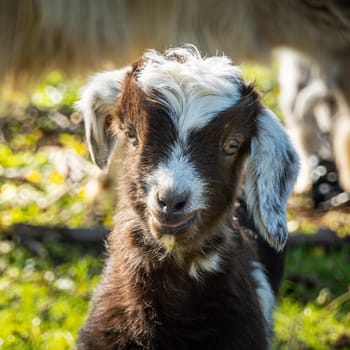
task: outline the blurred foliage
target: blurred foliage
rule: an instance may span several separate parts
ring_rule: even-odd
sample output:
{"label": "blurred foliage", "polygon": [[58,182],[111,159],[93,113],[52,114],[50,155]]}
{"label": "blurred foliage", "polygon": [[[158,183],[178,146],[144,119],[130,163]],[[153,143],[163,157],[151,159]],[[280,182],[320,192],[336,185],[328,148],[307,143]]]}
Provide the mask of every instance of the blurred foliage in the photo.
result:
{"label": "blurred foliage", "polygon": [[[0,117],[0,321],[0,349],[74,349],[74,342],[88,310],[88,303],[92,292],[98,281],[103,261],[101,251],[81,245],[44,241],[47,254],[41,257],[25,248],[20,241],[8,234],[7,230],[11,225],[21,222],[45,225],[63,225],[74,227],[101,225],[110,226],[112,221],[114,199],[106,194],[100,184],[101,173],[89,160],[80,116],[73,112],[73,104],[77,99],[80,80],[64,81],[64,76],[58,72],[51,72],[38,86],[21,112],[17,108]],[[274,349],[350,349],[350,251],[346,249],[339,251],[326,251],[320,248],[310,249],[299,248],[290,251],[287,257],[286,276],[276,313]],[[349,233],[350,219],[349,211],[335,210],[323,214],[314,211],[307,196],[293,197],[288,214],[288,224],[291,231],[315,232],[321,225],[332,228],[342,235]],[[256,83],[265,103],[281,117],[278,107],[278,86],[276,80],[276,71],[254,65],[243,66],[243,74],[245,78]]]}
{"label": "blurred foliage", "polygon": [[[14,114],[5,114],[0,117],[0,196],[0,227],[6,227],[18,222],[30,222],[36,224],[67,225],[71,226],[94,225],[96,217],[91,215],[89,207],[99,189],[100,170],[89,161],[87,147],[84,140],[81,116],[73,112],[73,105],[78,97],[78,88],[82,83],[78,80],[63,84],[63,76],[58,72],[52,72],[34,90],[26,107]],[[111,208],[112,202],[108,198],[101,203],[105,216],[98,219],[106,223],[111,222]]]}

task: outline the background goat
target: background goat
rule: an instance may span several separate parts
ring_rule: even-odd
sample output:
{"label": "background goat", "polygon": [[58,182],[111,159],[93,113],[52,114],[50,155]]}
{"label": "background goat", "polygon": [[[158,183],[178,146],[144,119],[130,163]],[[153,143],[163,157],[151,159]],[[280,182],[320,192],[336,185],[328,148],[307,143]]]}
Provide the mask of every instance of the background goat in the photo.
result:
{"label": "background goat", "polygon": [[246,163],[245,185],[247,205],[250,216],[263,238],[278,251],[282,250],[287,238],[285,215],[286,204],[296,178],[298,166],[297,157],[286,135],[276,117],[261,105],[257,93],[242,80],[239,69],[225,57],[201,58],[195,47],[168,50],[164,55],[150,50],[130,68],[96,75],[87,86],[79,104],[85,120],[87,139],[92,157],[101,167],[106,166],[114,146],[120,154],[119,202],[113,231],[108,240],[109,257],[105,266],[101,282],[95,294],[89,316],[80,336],[80,349],[267,349],[270,342],[274,296],[264,265],[257,253],[257,241],[246,233],[232,220],[233,206],[238,186]]}
{"label": "background goat", "polygon": [[[304,192],[313,188],[314,203],[322,209],[328,209],[333,206],[339,205],[349,200],[349,195],[343,192],[339,185],[337,173],[333,163],[334,155],[339,168],[346,166],[350,148],[350,140],[345,139],[350,127],[348,120],[347,109],[343,101],[335,96],[334,92],[326,84],[322,78],[319,66],[313,61],[297,52],[289,50],[283,50],[280,54],[280,105],[292,140],[301,158],[302,167],[295,188],[295,192]],[[350,178],[343,176],[348,172],[340,172],[341,182],[346,188],[350,187]]]}

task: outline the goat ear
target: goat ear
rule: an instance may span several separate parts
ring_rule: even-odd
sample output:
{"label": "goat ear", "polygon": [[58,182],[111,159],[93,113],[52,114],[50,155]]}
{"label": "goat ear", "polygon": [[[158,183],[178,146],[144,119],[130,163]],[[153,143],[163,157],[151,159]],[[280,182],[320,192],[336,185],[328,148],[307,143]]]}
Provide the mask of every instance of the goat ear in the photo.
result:
{"label": "goat ear", "polygon": [[288,137],[282,126],[275,115],[269,110],[264,108],[257,118],[257,134],[251,141],[251,153],[247,161],[246,185],[245,190],[248,209],[259,231],[267,242],[278,251],[282,250],[287,240],[288,234],[286,222],[286,210],[287,202],[293,188],[298,173],[299,165],[298,157],[290,142]]}
{"label": "goat ear", "polygon": [[118,100],[123,82],[127,72],[132,68],[127,67],[119,70],[100,73],[93,76],[84,89],[80,99],[76,105],[77,109],[82,113],[84,120],[86,137],[89,150],[92,159],[101,169],[106,168],[111,154],[116,141],[116,136],[111,135],[108,129],[108,117]]}

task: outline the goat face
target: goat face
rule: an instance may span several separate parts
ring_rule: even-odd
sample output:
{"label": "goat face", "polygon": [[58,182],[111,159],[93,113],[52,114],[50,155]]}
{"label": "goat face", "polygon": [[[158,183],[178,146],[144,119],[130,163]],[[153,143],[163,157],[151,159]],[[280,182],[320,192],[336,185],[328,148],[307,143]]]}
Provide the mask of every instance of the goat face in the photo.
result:
{"label": "goat face", "polygon": [[[148,229],[155,238],[162,240],[164,235],[176,235],[176,240],[188,242],[197,238],[205,238],[214,228],[231,206],[235,187],[239,179],[243,161],[248,151],[250,139],[254,133],[254,120],[258,105],[255,93],[251,93],[249,97],[242,102],[232,106],[232,100],[243,93],[228,83],[225,93],[213,84],[202,84],[203,77],[198,75],[198,81],[191,75],[186,80],[183,74],[188,74],[183,63],[170,62],[178,67],[177,76],[161,85],[155,82],[149,87],[150,81],[142,74],[149,74],[146,67],[142,68],[143,63],[139,63],[125,79],[125,85],[114,115],[114,130],[118,133],[122,132],[127,140],[123,168],[124,177],[122,182],[131,205],[148,225]],[[241,104],[250,104],[252,108],[244,108]]]}
{"label": "goat face", "polygon": [[296,156],[283,130],[272,113],[262,107],[257,94],[252,87],[244,83],[237,68],[226,57],[201,58],[197,50],[193,47],[169,50],[163,56],[151,50],[132,67],[119,72],[105,73],[94,78],[84,92],[80,105],[85,118],[87,135],[91,153],[100,166],[106,165],[111,147],[116,138],[124,152],[121,170],[123,175],[120,181],[123,200],[137,213],[150,236],[168,246],[175,242],[184,245],[206,239],[231,209],[236,188],[247,158],[246,190],[248,206],[254,220],[269,243],[278,249],[283,247],[286,239],[285,208],[297,171]]}

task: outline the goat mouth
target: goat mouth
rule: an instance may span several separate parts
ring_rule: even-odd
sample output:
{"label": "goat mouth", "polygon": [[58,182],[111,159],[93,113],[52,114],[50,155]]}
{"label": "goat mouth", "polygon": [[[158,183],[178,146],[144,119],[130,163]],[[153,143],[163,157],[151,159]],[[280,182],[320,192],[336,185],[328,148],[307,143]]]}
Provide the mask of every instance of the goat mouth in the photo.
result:
{"label": "goat mouth", "polygon": [[178,234],[185,233],[193,224],[195,220],[195,214],[191,214],[191,215],[175,223],[163,223],[158,220],[155,216],[151,215],[152,225],[155,230],[162,235],[165,234]]}

